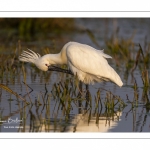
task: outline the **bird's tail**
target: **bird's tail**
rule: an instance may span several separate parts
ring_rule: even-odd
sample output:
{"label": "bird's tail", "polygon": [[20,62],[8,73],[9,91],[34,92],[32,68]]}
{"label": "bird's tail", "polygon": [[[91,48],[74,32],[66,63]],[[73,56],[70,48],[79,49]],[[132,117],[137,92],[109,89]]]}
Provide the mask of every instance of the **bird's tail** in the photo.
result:
{"label": "bird's tail", "polygon": [[110,77],[111,81],[115,83],[116,84],[121,87],[123,84],[123,83],[120,77],[112,67],[110,67],[111,71]]}

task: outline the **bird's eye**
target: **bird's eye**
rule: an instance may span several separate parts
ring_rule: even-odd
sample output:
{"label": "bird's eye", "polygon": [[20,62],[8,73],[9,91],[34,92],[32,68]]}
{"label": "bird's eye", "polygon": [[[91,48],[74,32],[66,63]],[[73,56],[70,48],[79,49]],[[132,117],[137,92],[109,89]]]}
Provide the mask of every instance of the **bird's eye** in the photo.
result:
{"label": "bird's eye", "polygon": [[44,64],[47,66],[48,66],[48,64]]}

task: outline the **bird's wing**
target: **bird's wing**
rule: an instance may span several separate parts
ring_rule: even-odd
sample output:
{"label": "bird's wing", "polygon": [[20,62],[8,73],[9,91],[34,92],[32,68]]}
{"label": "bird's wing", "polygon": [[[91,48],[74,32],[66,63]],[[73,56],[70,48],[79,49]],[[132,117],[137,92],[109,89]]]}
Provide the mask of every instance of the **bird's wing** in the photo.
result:
{"label": "bird's wing", "polygon": [[72,66],[77,69],[82,71],[82,72],[90,74],[98,77],[99,78],[105,78],[110,80],[116,83],[117,82],[122,82],[120,78],[113,68],[110,66],[105,58],[110,58],[112,57],[102,52],[104,51],[101,50],[97,50],[87,45],[75,43],[71,44],[67,47],[67,49],[66,54],[68,59],[68,63],[70,68],[74,73],[75,74],[74,70],[72,70]]}

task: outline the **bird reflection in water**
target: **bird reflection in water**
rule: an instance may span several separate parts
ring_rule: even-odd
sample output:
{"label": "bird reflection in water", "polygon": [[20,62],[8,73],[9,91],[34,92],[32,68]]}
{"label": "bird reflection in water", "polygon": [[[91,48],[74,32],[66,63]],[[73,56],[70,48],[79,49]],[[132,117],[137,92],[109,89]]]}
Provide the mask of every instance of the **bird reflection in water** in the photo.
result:
{"label": "bird reflection in water", "polygon": [[79,114],[74,115],[70,115],[68,120],[67,120],[63,117],[59,117],[55,115],[54,115],[53,119],[51,116],[50,118],[50,110],[49,113],[46,109],[45,119],[38,111],[38,109],[36,109],[36,114],[34,114],[31,110],[30,113],[30,126],[26,126],[25,128],[26,132],[109,132],[109,130],[117,126],[119,121],[121,120],[120,117],[122,116],[122,112],[120,111],[108,111],[106,110],[102,113],[101,114],[97,112],[95,113],[91,113],[91,109],[86,110],[82,110],[80,107],[78,110]]}

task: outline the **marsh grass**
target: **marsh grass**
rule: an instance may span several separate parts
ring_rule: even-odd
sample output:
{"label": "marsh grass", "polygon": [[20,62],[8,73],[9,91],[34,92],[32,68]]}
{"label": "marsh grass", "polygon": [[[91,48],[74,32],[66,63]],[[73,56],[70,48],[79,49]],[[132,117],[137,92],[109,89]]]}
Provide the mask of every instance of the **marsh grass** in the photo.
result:
{"label": "marsh grass", "polygon": [[25,99],[15,92],[8,87],[3,84],[0,84],[0,87],[10,93],[14,95],[18,98],[25,102],[26,104],[30,104],[25,100],[27,99]]}
{"label": "marsh grass", "polygon": [[[29,131],[36,132],[40,132],[44,125],[46,131],[50,131],[51,125],[54,124],[54,131],[57,131],[61,124],[64,128],[59,131],[64,131],[68,124],[72,120],[70,115],[75,106],[83,116],[87,116],[87,122],[90,123],[91,119],[96,116],[95,124],[98,124],[100,117],[103,116],[102,111],[105,107],[105,116],[110,118],[115,111],[115,109],[121,109],[124,105],[123,101],[118,96],[114,95],[108,90],[104,99],[100,97],[100,90],[98,90],[95,96],[95,106],[93,104],[94,98],[88,88],[82,89],[82,87],[79,87],[79,82],[76,75],[72,79],[72,76],[66,74],[62,74],[63,80],[53,84],[52,89],[50,93],[45,84],[45,96],[43,93],[39,93],[36,98],[34,103],[30,95],[34,90],[26,83],[28,74],[25,63],[19,63],[16,59],[21,52],[21,43],[19,40],[18,46],[12,53],[12,58],[7,54],[5,58],[3,54],[1,56],[2,64],[0,70],[2,74],[1,78],[1,82],[7,81],[7,83],[12,82],[12,79],[10,82],[10,76],[13,79],[18,76],[23,76],[23,81],[19,81],[24,83],[27,95],[21,96],[17,93],[10,89],[8,85],[0,84],[0,87],[5,90],[9,93],[16,96],[17,100],[20,99],[22,100],[31,107],[29,110],[30,120],[30,126]],[[32,63],[29,67],[32,68],[31,71],[32,78],[34,81],[37,75],[41,78],[42,82],[44,77],[45,83],[50,81],[51,73],[49,74],[44,73],[38,70]],[[19,102],[18,108],[19,107],[17,112],[19,112],[24,121],[23,125],[23,129],[20,129],[21,132],[25,132],[26,120],[28,116],[26,112],[27,112],[27,107],[22,106],[22,110]],[[46,109],[46,113],[47,119],[41,119],[43,118],[37,120],[36,114],[35,116],[32,111],[32,106],[36,107],[37,113],[41,106],[43,107],[41,113]],[[53,114],[54,120],[52,124],[49,112],[50,114],[50,107],[51,99],[56,102],[53,110]],[[43,54],[49,53],[52,50],[48,49],[43,49]],[[59,118],[59,113],[62,112],[63,118]],[[93,105],[95,107],[94,112],[93,109]],[[67,66],[63,66],[64,69]],[[15,69],[12,67],[15,66]],[[39,116],[38,112],[37,116]]]}
{"label": "marsh grass", "polygon": [[[116,115],[116,111],[120,112],[129,104],[131,104],[131,108],[134,109],[138,107],[140,102],[139,91],[138,83],[134,80],[132,87],[134,91],[133,99],[129,99],[128,94],[126,95],[128,104],[119,96],[114,94],[110,91],[103,88],[95,89],[95,93],[91,93],[91,92],[83,83],[81,86],[76,76],[73,77],[69,75],[60,73],[59,76],[60,80],[58,80],[52,85],[52,89],[50,91],[45,83],[49,83],[52,73],[44,73],[38,69],[33,65],[28,65],[25,63],[20,63],[17,59],[22,50],[21,41],[17,42],[17,48],[12,50],[10,55],[8,50],[4,53],[0,52],[0,88],[11,94],[16,96],[16,101],[21,100],[25,102],[22,107],[18,102],[18,110],[16,113],[20,112],[20,116],[24,119],[23,129],[20,129],[21,132],[25,132],[26,120],[29,115],[30,117],[30,126],[29,131],[34,131],[38,132],[42,131],[42,128],[45,127],[45,131],[51,131],[51,125],[53,125],[53,130],[56,131],[65,131],[72,118],[71,113],[72,110],[77,109],[79,114],[82,114],[83,118],[86,116],[86,119],[89,124],[94,117],[96,125],[98,125],[101,118],[105,116],[107,123],[109,123],[111,117],[112,121]],[[150,46],[145,46],[145,49],[143,50],[140,44],[133,44],[133,37],[126,39],[120,39],[118,38],[115,40],[112,38],[106,41],[107,50],[108,54],[112,55],[116,63],[116,66],[125,67],[129,74],[134,76],[135,70],[139,68],[140,72],[141,78],[143,82],[143,89],[142,98],[144,102],[144,106],[148,109],[150,108],[149,99],[149,70],[148,72],[149,66]],[[32,99],[31,95],[34,90],[27,83],[27,77],[31,74],[31,80],[35,81],[38,76],[41,82],[45,84],[45,93],[40,92],[36,95],[36,99]],[[19,83],[25,85],[26,94],[22,96],[10,88],[9,87],[9,83],[15,84],[15,79],[18,79]],[[51,53],[53,49],[57,50],[54,42],[53,44],[53,48],[44,48],[41,50],[41,54]],[[42,106],[41,115],[44,111],[46,118],[43,119],[38,112]],[[95,44],[96,42],[98,47],[99,46],[94,36],[88,31],[89,37],[90,35],[93,40]],[[53,110],[50,110],[50,106],[53,100],[55,103]],[[32,111],[32,106],[36,108],[36,116]],[[1,117],[3,118],[3,110],[1,107]],[[28,73],[27,68],[30,68],[31,70],[30,74]],[[102,98],[101,93],[105,93]],[[61,67],[66,68],[66,65]],[[29,105],[25,107],[26,103]],[[60,112],[62,116],[60,118]],[[74,131],[77,129],[74,127]],[[11,102],[10,100],[10,105],[12,105]],[[31,110],[27,113],[27,112],[28,110]],[[2,96],[2,90],[1,91]]]}
{"label": "marsh grass", "polygon": [[[59,82],[58,84],[54,84],[54,85],[51,92],[53,97],[53,99],[57,100],[58,101],[59,101],[62,106],[62,108],[66,117],[66,121],[67,120],[69,119],[69,115],[72,108],[72,104],[71,104],[72,102],[77,100],[81,100],[81,97],[80,99],[76,97],[77,94],[76,93],[78,92],[77,88],[71,79],[72,78],[68,79],[64,82]],[[76,81],[77,80],[73,81],[76,82]]]}
{"label": "marsh grass", "polygon": [[[60,73],[57,81],[50,83],[52,72],[48,73],[42,72],[33,65],[19,62],[17,57],[21,54],[22,50],[26,50],[27,45],[24,40],[23,43],[20,39],[16,44],[12,43],[6,47],[6,42],[0,46],[0,118],[5,120],[9,117],[19,113],[20,118],[23,118],[23,129],[19,128],[18,132],[25,132],[26,126],[29,126],[29,132],[41,132],[43,128],[48,132],[52,131],[57,132],[65,131],[68,125],[72,124],[72,110],[76,110],[76,115],[82,115],[81,119],[87,121],[89,126],[92,121],[101,127],[99,123],[101,119],[105,119],[107,124],[109,124],[111,119],[113,120],[117,111],[122,112],[127,105],[131,105],[131,110],[133,113],[134,128],[135,130],[136,116],[136,112],[141,103],[144,104],[143,108],[146,108],[146,113],[143,123],[143,127],[146,122],[146,116],[149,112],[150,108],[149,97],[149,81],[150,45],[145,38],[145,44],[143,47],[139,44],[133,43],[134,34],[130,37],[126,39],[118,36],[118,31],[109,38],[107,38],[105,42],[106,48],[105,52],[113,57],[112,63],[116,66],[117,72],[127,77],[122,79],[125,83],[122,89],[126,87],[127,80],[130,75],[134,77],[137,69],[143,83],[142,88],[134,78],[133,83],[129,83],[133,91],[132,99],[128,97],[128,92],[125,99],[110,91],[103,88],[98,89],[93,92],[86,88],[84,84],[80,87],[77,77],[72,77],[72,76]],[[72,19],[65,20],[61,19],[51,19],[43,25],[44,19],[38,20],[37,19],[23,18],[20,24],[16,18],[15,20],[18,28],[17,32],[7,28],[7,34],[5,36],[9,42],[12,40],[12,34],[13,32],[28,41],[33,36],[37,41],[42,39],[42,37],[38,35],[34,35],[39,28],[43,32],[47,33],[47,29],[53,31],[52,38],[49,38],[49,46],[45,47],[34,46],[35,44],[31,43],[27,46],[42,55],[50,53],[55,53],[59,51],[65,40],[63,39],[57,46],[56,40],[52,40],[54,34],[60,35],[60,29],[73,29],[73,23]],[[36,81],[37,77],[41,85],[45,85],[44,91],[34,93],[36,90],[28,85],[27,78],[31,75],[31,83]],[[94,35],[94,33],[88,29],[86,30],[87,35],[96,46],[101,49],[99,42]],[[10,104],[9,105],[8,115],[4,115],[3,100]],[[13,112],[12,107],[13,107],[16,102],[19,109]],[[4,99],[4,90],[9,94],[9,98]],[[23,89],[19,90],[14,89],[15,85],[19,85]],[[74,125],[74,133],[76,130],[78,125]],[[5,19],[8,21],[7,25],[12,22],[8,19]],[[140,95],[140,89],[142,89],[142,98]],[[52,84],[51,90],[48,83]],[[4,26],[1,19],[1,26]],[[36,27],[33,24],[38,23]],[[54,103],[53,107],[49,106]],[[16,23],[12,26],[16,27]],[[62,66],[62,68],[66,68],[66,66]],[[67,22],[67,28],[65,27]],[[25,92],[27,94],[21,94]],[[54,28],[58,30],[53,30]],[[35,43],[39,45],[41,44]]]}
{"label": "marsh grass", "polygon": [[132,63],[133,54],[135,50],[135,44],[133,42],[133,36],[129,37],[131,38],[125,39],[124,39],[120,37],[116,36],[114,39],[113,35],[109,40],[108,38],[106,42],[107,50],[112,57],[113,55],[113,57],[115,60],[118,66],[119,64],[118,65],[119,61],[118,63],[119,60],[124,60],[125,62],[127,61],[131,61]]}
{"label": "marsh grass", "polygon": [[[56,100],[56,104],[58,102],[62,109],[64,113],[66,121],[68,122],[70,117],[70,113],[71,109],[75,109],[73,107],[74,103],[75,105],[79,110],[79,114],[80,113],[84,116],[86,113],[88,123],[90,123],[91,120],[93,115],[95,116],[96,114],[96,118],[95,122],[97,125],[99,121],[99,117],[101,117],[102,109],[104,112],[104,108],[108,116],[113,116],[108,113],[116,112],[114,111],[118,110],[122,110],[122,109],[127,106],[123,100],[118,96],[111,93],[110,91],[106,90],[106,92],[107,92],[105,97],[101,99],[100,95],[100,91],[104,90],[106,89],[98,89],[94,97],[89,90],[86,87],[85,90],[81,88],[83,88],[79,83],[79,81],[77,85],[76,76],[74,79],[68,80],[62,83],[62,82],[55,84],[54,85],[51,92],[52,94],[53,99]],[[92,102],[94,101],[95,103]],[[93,106],[94,103],[94,108]]]}

